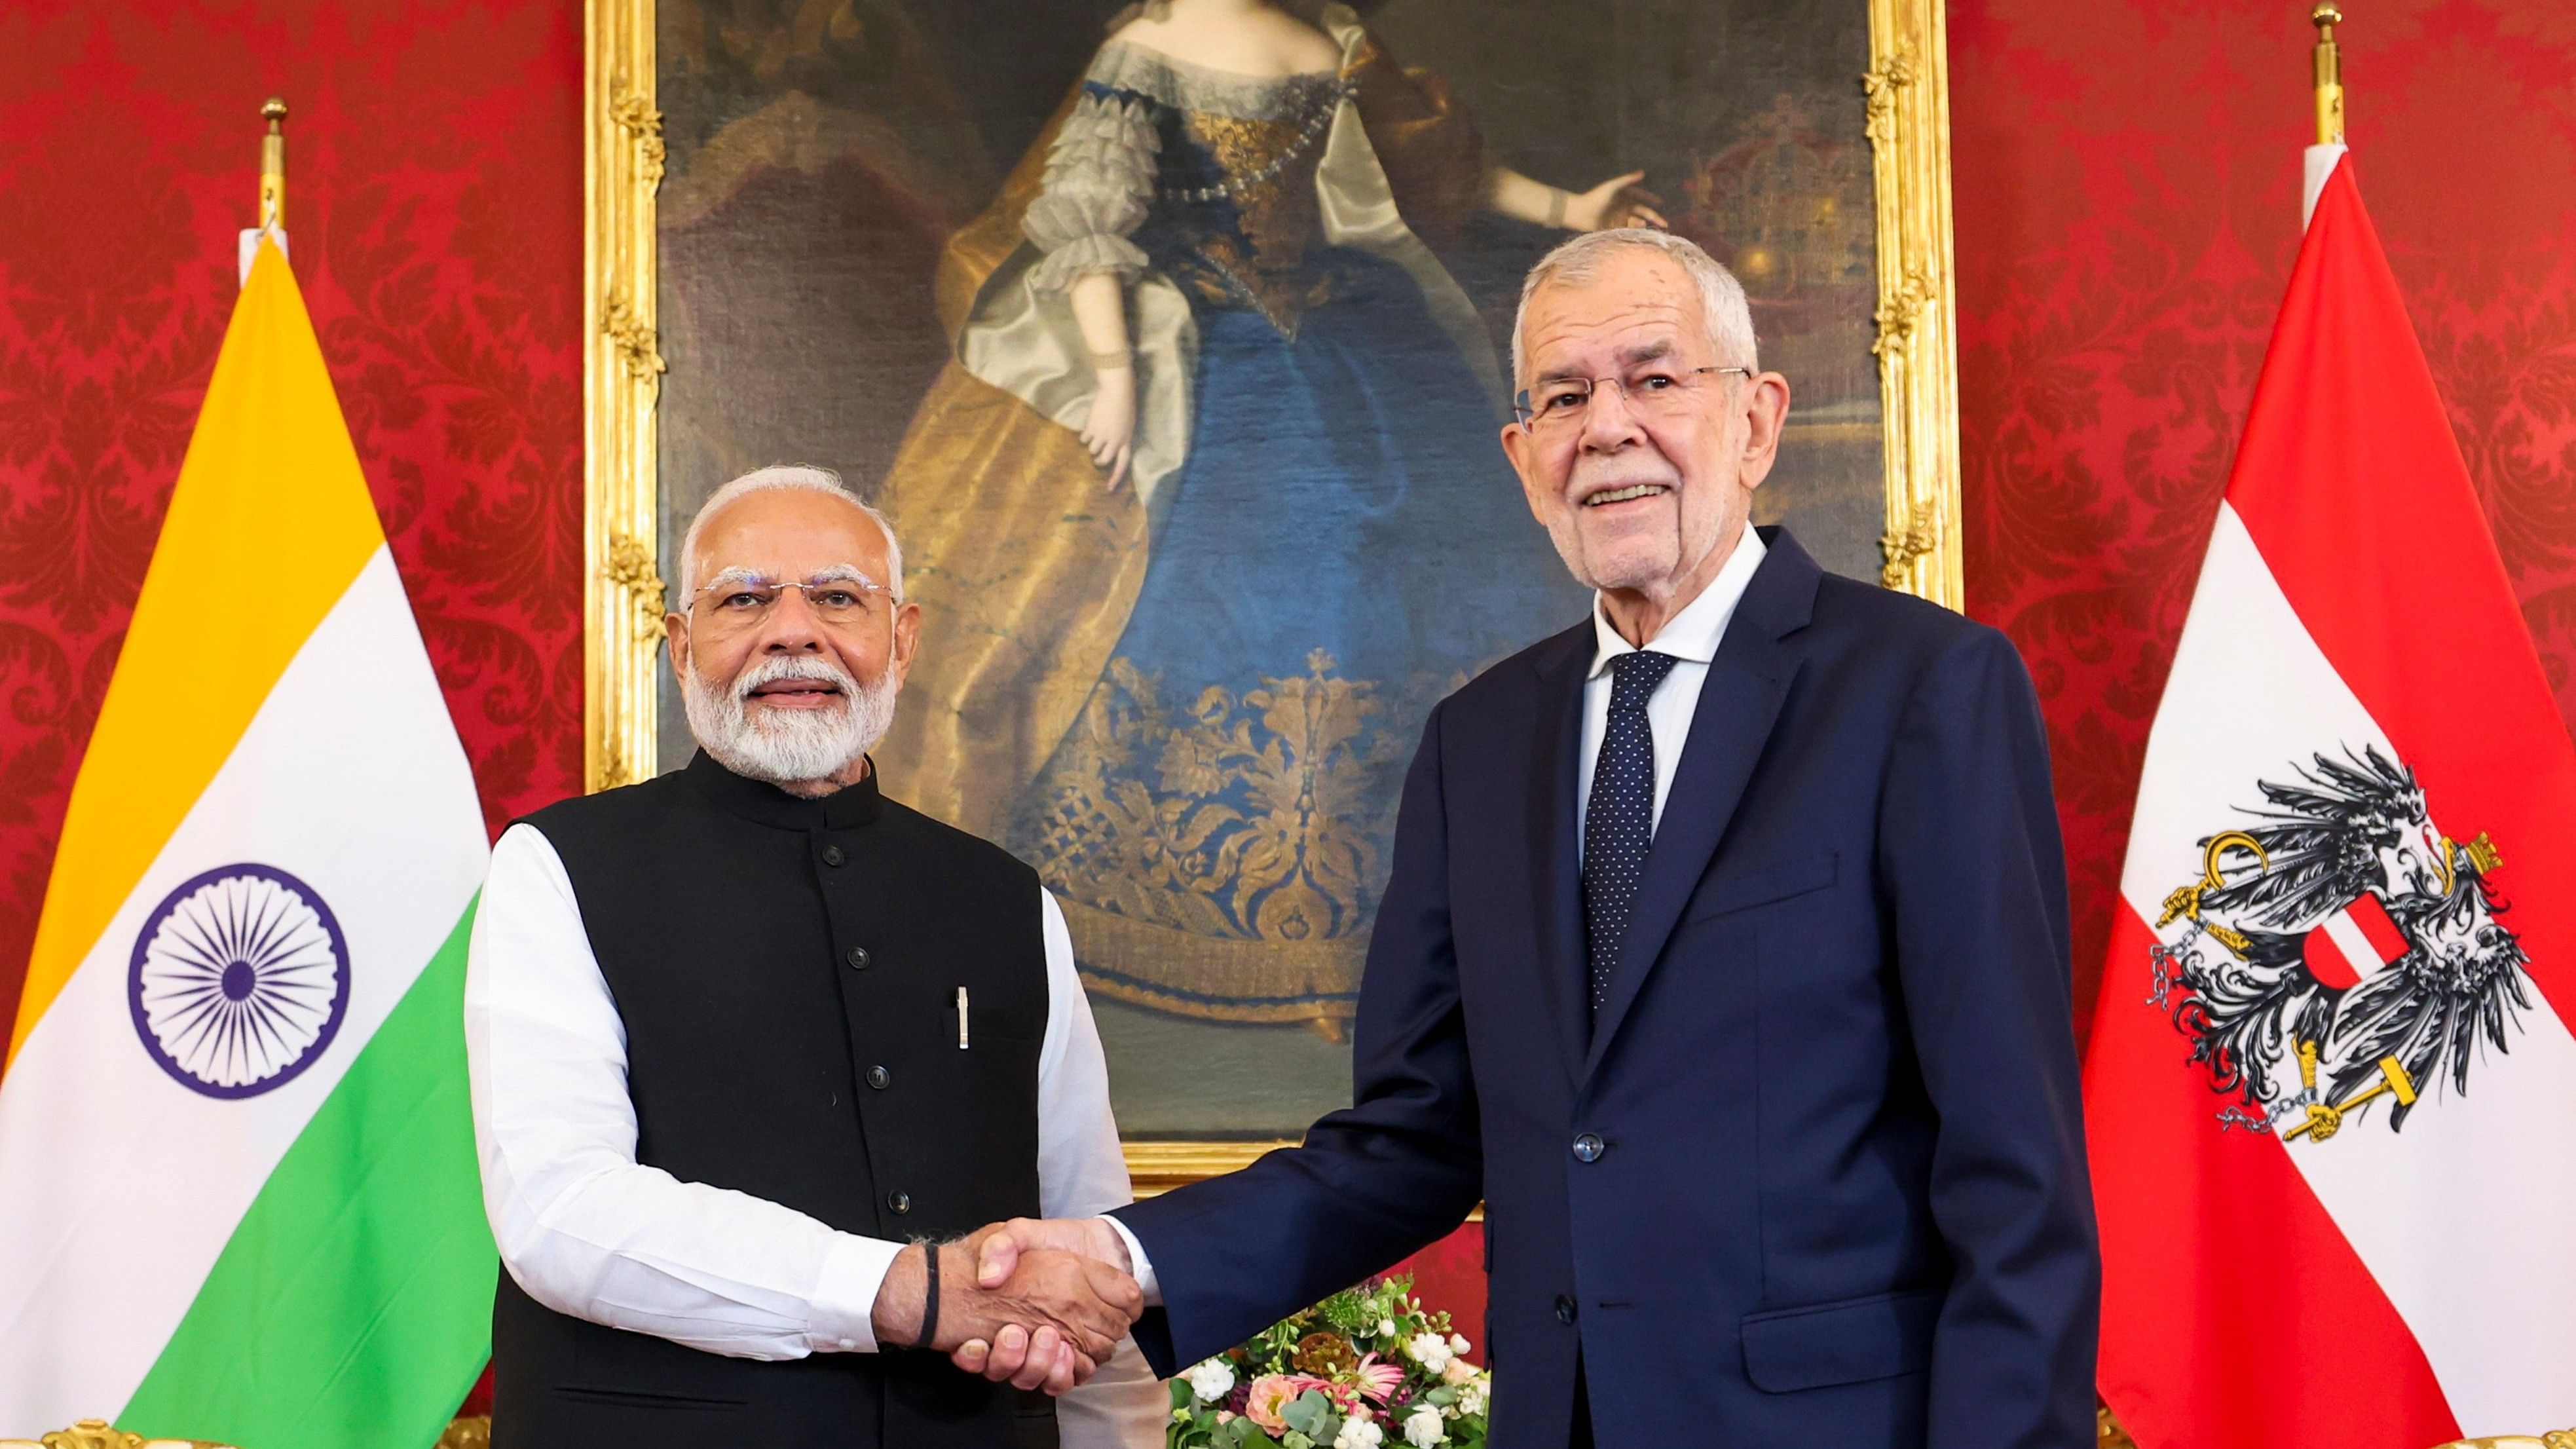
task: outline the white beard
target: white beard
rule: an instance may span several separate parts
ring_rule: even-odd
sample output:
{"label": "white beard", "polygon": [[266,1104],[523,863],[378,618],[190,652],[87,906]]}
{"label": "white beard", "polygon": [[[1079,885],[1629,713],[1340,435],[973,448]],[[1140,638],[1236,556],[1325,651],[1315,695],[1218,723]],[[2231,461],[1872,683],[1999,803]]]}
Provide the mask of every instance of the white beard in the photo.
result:
{"label": "white beard", "polygon": [[[832,779],[854,764],[891,728],[899,684],[890,670],[863,687],[834,660],[772,656],[747,667],[724,692],[710,686],[693,670],[681,688],[686,716],[695,741],[714,759],[739,775],[783,785]],[[751,708],[748,695],[759,686],[793,678],[835,683],[843,692],[838,704],[822,709]]]}

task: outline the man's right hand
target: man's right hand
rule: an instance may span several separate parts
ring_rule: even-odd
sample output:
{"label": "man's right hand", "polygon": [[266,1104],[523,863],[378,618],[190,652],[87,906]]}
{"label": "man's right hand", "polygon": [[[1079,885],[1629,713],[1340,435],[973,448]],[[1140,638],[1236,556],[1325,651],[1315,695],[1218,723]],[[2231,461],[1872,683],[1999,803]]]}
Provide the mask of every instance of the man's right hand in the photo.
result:
{"label": "man's right hand", "polygon": [[[1133,1280],[1120,1268],[1074,1252],[1014,1243],[1001,1272],[983,1271],[980,1247],[996,1230],[988,1229],[962,1242],[923,1250],[942,1252],[942,1305],[929,1347],[959,1356],[970,1345],[978,1350],[977,1371],[982,1373],[995,1345],[1009,1352],[1011,1371],[985,1376],[1060,1394],[1089,1376],[1097,1364],[1106,1361],[1142,1310],[1142,1296]],[[880,1290],[873,1317],[881,1343],[908,1344],[918,1341],[925,1304],[926,1274],[923,1257],[907,1252],[898,1258]]]}
{"label": "man's right hand", "polygon": [[[996,1291],[1014,1280],[1032,1262],[1069,1255],[1088,1261],[1133,1289],[1132,1266],[1122,1238],[1106,1221],[1096,1217],[1075,1219],[1016,1219],[981,1231],[968,1240],[976,1249],[975,1274],[978,1288]],[[990,1337],[973,1337],[951,1350],[952,1362],[960,1369],[997,1382],[1007,1380],[1023,1388],[1038,1386],[1027,1382],[1032,1374],[1050,1369],[1040,1333],[1020,1333],[1007,1328]],[[1127,1325],[1143,1310],[1140,1292]],[[1047,1375],[1049,1392],[1062,1392],[1052,1386],[1054,1374]],[[1092,1355],[1094,1362],[1105,1361],[1107,1353]]]}

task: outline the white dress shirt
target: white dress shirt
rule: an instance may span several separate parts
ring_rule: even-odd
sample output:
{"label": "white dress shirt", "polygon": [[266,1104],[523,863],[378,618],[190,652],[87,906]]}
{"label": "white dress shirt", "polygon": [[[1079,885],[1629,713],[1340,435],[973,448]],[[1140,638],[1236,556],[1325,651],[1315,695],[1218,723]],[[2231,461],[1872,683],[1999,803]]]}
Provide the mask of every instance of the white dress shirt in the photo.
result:
{"label": "white dress shirt", "polygon": [[[1732,615],[1768,550],[1749,523],[1716,577],[1648,642],[1647,648],[1678,659],[1648,701],[1649,726],[1654,745],[1655,776],[1651,820],[1658,825],[1706,677]],[[1606,730],[1613,680],[1611,663],[1618,655],[1636,651],[1609,622],[1596,593],[1593,612],[1597,652],[1585,685],[1577,796],[1577,860],[1591,781]],[[1116,1217],[1103,1217],[1119,1236],[1131,1259],[1132,1272],[1150,1306],[1163,1303],[1158,1277],[1138,1238]]]}
{"label": "white dress shirt", "polygon": [[[837,1231],[803,1213],[749,1194],[681,1180],[635,1160],[638,1126],[626,1086],[626,1030],[594,956],[567,873],[549,840],[524,824],[507,830],[496,845],[472,931],[464,1002],[470,1088],[486,1210],[503,1263],[532,1298],[557,1312],[735,1357],[783,1361],[825,1351],[876,1351],[871,1312],[883,1279],[904,1244]],[[1038,1077],[1040,1211],[1047,1217],[1097,1215],[1132,1198],[1110,1104],[1105,1061],[1059,907],[1042,897],[1049,1008]],[[1088,1384],[1058,1402],[1066,1449],[1147,1449],[1161,1444],[1168,1401],[1130,1340]]]}
{"label": "white dress shirt", "polygon": [[[1708,671],[1739,601],[1768,550],[1749,523],[1716,577],[1648,642],[1646,649],[1678,660],[1649,698],[1647,712],[1654,753],[1654,784],[1650,826],[1659,824]],[[1576,850],[1579,863],[1591,784],[1606,731],[1614,680],[1611,664],[1620,655],[1638,651],[1612,626],[1596,593],[1593,614],[1597,650],[1584,690],[1576,806]]]}

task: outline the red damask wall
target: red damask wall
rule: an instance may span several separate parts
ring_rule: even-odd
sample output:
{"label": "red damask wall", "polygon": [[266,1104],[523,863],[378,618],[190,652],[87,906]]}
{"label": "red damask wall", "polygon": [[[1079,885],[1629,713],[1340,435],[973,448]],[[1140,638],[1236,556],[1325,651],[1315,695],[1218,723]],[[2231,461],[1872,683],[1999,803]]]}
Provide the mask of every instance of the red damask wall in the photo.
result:
{"label": "red damask wall", "polygon": [[[2080,1029],[2089,1023],[2144,745],[2299,232],[2300,149],[2310,138],[2308,0],[1950,0],[1969,612],[2010,632],[2034,670],[2048,717],[2074,887]],[[2563,711],[2576,716],[2576,87],[2576,9],[2558,0],[2368,0],[2342,29],[2356,173],[2400,280]]]}
{"label": "red damask wall", "polygon": [[[295,265],[493,824],[580,783],[580,13],[568,0],[419,0],[399,6],[300,0],[166,0],[122,6],[19,0],[0,12],[0,1002],[14,1001],[66,798],[234,295],[234,232],[249,217],[258,101],[274,90],[292,101],[290,216]],[[2077,900],[2080,1023],[2088,1017],[2144,739],[2297,234],[2298,159],[2307,124],[2305,0],[1952,0],[1951,19],[1970,611],[2010,631],[2033,665],[2050,718]],[[2370,0],[2346,29],[2357,163],[2564,708],[2576,703],[2576,87],[2576,9],[2540,0]],[[1423,1258],[1425,1298],[1457,1308],[1472,1335],[1482,1296],[1475,1235],[1463,1234]]]}
{"label": "red damask wall", "polygon": [[570,2],[414,0],[398,5],[302,0],[172,0],[109,6],[75,0],[15,0],[0,9],[0,1002],[15,1002],[67,796],[146,566],[237,288],[236,231],[253,218],[262,98],[278,92],[290,101],[288,218],[294,264],[395,555],[493,823],[579,789],[581,749],[581,14]]}

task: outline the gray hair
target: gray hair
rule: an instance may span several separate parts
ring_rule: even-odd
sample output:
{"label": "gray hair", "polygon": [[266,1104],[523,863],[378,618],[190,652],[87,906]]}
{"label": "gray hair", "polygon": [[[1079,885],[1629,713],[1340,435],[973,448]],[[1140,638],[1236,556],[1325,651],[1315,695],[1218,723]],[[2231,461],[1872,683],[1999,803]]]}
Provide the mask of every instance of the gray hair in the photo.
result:
{"label": "gray hair", "polygon": [[1759,370],[1756,339],[1746,295],[1736,277],[1699,246],[1686,238],[1654,228],[1630,227],[1579,234],[1556,247],[1533,266],[1524,283],[1512,335],[1511,360],[1515,386],[1527,381],[1523,331],[1531,300],[1544,287],[1557,283],[1580,285],[1591,282],[1609,253],[1627,249],[1653,250],[1670,258],[1691,277],[1703,302],[1705,325],[1723,365]]}
{"label": "gray hair", "polygon": [[698,545],[707,522],[727,505],[749,494],[777,490],[800,490],[826,494],[844,500],[875,523],[885,539],[889,579],[885,581],[897,603],[903,600],[904,570],[901,546],[889,517],[850,490],[836,471],[808,465],[779,465],[762,468],[730,480],[712,492],[693,515],[682,542],[680,603],[683,609],[695,594]]}

